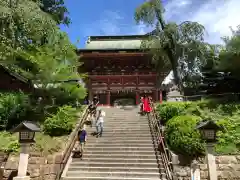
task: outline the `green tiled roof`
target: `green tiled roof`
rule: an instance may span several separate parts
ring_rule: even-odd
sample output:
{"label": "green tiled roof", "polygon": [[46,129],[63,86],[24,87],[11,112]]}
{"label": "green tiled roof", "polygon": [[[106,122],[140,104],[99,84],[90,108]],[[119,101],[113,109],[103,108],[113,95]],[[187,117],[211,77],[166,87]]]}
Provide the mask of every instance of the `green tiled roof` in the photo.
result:
{"label": "green tiled roof", "polygon": [[121,50],[128,49],[140,49],[141,43],[143,39],[145,36],[141,35],[143,36],[90,36],[87,42],[86,43],[85,49],[97,50],[97,49],[101,50],[108,49],[117,49]]}
{"label": "green tiled roof", "polygon": [[92,41],[86,44],[86,49],[137,49],[139,48],[140,50],[141,40],[109,40],[107,41]]}

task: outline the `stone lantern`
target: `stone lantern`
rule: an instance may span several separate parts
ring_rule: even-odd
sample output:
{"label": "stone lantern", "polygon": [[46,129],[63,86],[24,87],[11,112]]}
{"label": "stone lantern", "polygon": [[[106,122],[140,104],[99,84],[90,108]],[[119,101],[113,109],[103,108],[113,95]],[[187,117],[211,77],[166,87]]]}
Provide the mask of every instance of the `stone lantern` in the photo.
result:
{"label": "stone lantern", "polygon": [[208,144],[210,143],[212,144],[217,142],[217,136],[216,136],[218,131],[223,129],[222,127],[217,125],[214,121],[210,120],[205,120],[207,121],[203,121],[199,123],[196,127],[200,132],[203,138]]}
{"label": "stone lantern", "polygon": [[28,162],[29,154],[29,148],[31,143],[35,143],[34,136],[35,138],[35,132],[40,132],[40,127],[36,124],[32,122],[26,121],[21,123],[18,126],[11,131],[14,132],[18,132],[19,134],[19,138],[20,148],[21,148],[19,161],[18,170],[18,176],[13,178],[15,179],[13,180],[30,180],[30,177],[26,175],[27,173]]}
{"label": "stone lantern", "polygon": [[217,170],[215,158],[214,153],[214,146],[217,142],[217,133],[219,130],[223,130],[223,127],[220,126],[215,123],[214,121],[210,120],[207,120],[200,122],[196,127],[200,132],[203,138],[206,142],[206,157],[208,168],[209,176],[209,180],[217,180]]}

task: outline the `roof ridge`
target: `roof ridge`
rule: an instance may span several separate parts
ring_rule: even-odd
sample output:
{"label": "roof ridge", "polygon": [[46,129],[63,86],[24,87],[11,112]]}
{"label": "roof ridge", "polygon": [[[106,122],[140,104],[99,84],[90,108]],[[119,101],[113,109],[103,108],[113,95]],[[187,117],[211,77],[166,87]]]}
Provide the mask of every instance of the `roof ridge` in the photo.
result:
{"label": "roof ridge", "polygon": [[28,83],[29,80],[25,77],[12,70],[5,66],[1,64],[0,65],[1,67],[11,75],[21,81],[25,83]]}

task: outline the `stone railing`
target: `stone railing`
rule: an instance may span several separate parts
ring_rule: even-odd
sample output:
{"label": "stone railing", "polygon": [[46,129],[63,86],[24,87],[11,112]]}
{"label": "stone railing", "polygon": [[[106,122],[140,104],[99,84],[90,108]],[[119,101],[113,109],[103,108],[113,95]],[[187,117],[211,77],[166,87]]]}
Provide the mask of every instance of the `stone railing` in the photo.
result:
{"label": "stone railing", "polygon": [[[78,131],[82,127],[83,123],[87,120],[88,116],[87,106],[81,115],[78,115],[79,120],[71,134],[70,134],[67,142],[65,147],[63,151],[44,157],[40,154],[36,154],[30,153],[29,160],[28,169],[27,171],[31,178],[31,180],[37,180],[41,179],[46,180],[56,180],[60,179],[62,173],[65,167],[76,141]],[[19,157],[14,156],[10,154],[4,168],[3,180],[12,179],[12,177],[16,176],[18,167]]]}
{"label": "stone railing", "polygon": [[[240,178],[240,155],[235,155],[237,156],[216,156],[216,161],[218,177],[218,180],[239,180]],[[178,180],[189,180],[191,179],[190,174],[190,166],[176,165],[174,165],[174,172]],[[208,168],[206,163],[204,160],[200,160],[198,164],[200,168],[200,170],[201,180],[208,180]]]}

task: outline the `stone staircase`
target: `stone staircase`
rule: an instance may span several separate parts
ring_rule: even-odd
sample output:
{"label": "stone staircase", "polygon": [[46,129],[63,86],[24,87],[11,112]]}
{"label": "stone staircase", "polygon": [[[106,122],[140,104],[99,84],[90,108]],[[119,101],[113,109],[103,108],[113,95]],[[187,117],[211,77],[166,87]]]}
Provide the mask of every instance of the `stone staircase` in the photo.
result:
{"label": "stone staircase", "polygon": [[88,127],[87,131],[88,133],[88,138],[85,149],[83,160],[76,158],[71,159],[66,173],[65,174],[64,180],[79,180],[83,179],[88,180],[92,179],[93,180],[120,180],[124,179],[133,180],[154,180],[165,179],[164,170],[157,160],[158,155],[156,155],[153,145],[152,137],[150,132],[149,123],[147,117],[143,117],[138,114],[138,108],[133,107],[125,109],[113,108],[102,108],[106,113],[104,124],[104,132],[102,137],[98,138],[90,135],[96,129]]}

